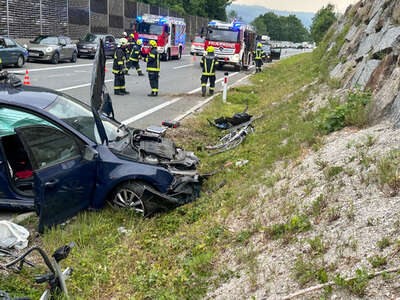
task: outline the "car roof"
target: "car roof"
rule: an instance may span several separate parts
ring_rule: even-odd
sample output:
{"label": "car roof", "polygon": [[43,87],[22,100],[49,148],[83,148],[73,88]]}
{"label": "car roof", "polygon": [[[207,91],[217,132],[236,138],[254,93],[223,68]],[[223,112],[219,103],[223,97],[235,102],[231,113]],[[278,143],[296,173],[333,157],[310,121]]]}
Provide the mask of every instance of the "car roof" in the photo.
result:
{"label": "car roof", "polygon": [[21,106],[32,106],[40,109],[44,109],[54,102],[61,93],[53,90],[41,87],[23,86],[16,88],[11,87],[8,83],[0,83],[0,103],[15,104]]}

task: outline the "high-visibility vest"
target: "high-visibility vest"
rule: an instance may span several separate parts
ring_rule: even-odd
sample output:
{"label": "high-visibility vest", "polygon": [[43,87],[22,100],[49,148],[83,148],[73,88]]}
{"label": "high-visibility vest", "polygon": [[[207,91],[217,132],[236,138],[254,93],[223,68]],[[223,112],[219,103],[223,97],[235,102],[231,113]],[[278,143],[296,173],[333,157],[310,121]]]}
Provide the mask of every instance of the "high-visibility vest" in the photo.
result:
{"label": "high-visibility vest", "polygon": [[160,70],[160,56],[158,52],[156,47],[153,47],[148,55],[147,60],[146,58],[147,63],[147,67],[146,70],[149,71],[159,72]]}
{"label": "high-visibility vest", "polygon": [[217,59],[214,57],[203,57],[201,61],[202,71],[203,71],[202,75],[208,76],[212,76],[216,74],[215,72],[216,66],[218,63]]}

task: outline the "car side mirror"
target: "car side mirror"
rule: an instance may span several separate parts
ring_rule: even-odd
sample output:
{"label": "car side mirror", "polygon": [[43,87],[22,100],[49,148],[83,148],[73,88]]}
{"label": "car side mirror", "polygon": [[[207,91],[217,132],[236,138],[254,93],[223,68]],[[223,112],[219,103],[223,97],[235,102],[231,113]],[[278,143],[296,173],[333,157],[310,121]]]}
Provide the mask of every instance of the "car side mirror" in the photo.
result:
{"label": "car side mirror", "polygon": [[61,43],[59,44],[63,47],[66,46],[66,43]]}
{"label": "car side mirror", "polygon": [[84,149],[83,158],[83,159],[88,161],[92,161],[98,157],[98,152],[94,149],[91,147],[86,145]]}

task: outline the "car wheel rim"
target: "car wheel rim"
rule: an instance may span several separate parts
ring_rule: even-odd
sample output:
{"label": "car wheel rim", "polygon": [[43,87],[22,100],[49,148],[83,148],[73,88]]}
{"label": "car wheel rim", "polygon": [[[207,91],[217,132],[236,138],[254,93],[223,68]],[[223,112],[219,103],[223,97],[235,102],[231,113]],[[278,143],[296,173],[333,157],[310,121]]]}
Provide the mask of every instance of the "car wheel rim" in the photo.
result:
{"label": "car wheel rim", "polygon": [[19,56],[18,61],[17,63],[20,68],[23,64],[23,60],[21,56],[20,58]]}
{"label": "car wheel rim", "polygon": [[126,189],[121,189],[116,195],[113,200],[113,202],[114,206],[122,208],[127,208],[132,209],[137,212],[141,214],[144,214],[144,206],[142,201],[138,195],[134,192],[132,190]]}

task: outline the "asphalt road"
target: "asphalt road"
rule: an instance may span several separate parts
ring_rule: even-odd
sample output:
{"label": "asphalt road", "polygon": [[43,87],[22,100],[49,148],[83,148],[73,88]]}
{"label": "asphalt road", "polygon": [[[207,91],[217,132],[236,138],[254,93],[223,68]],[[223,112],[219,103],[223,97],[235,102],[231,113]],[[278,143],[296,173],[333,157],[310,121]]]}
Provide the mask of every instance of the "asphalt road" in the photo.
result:
{"label": "asphalt road", "polygon": [[[181,60],[174,60],[166,62],[161,62],[159,97],[154,98],[146,96],[151,91],[147,75],[138,78],[135,70],[130,70],[130,76],[126,76],[126,87],[130,94],[126,96],[119,96],[113,95],[113,88],[112,59],[107,60],[106,84],[111,95],[116,119],[131,126],[144,129],[151,125],[160,125],[163,120],[172,120],[184,114],[196,105],[200,105],[205,99],[201,97],[200,84],[201,71],[198,57],[195,61],[192,56],[185,54]],[[29,62],[21,69],[7,68],[8,71],[23,72],[28,69],[31,85],[45,87],[61,91],[89,104],[90,92],[90,87],[93,59],[78,59],[77,63],[64,62],[57,65],[46,63]],[[216,92],[221,91],[224,72],[229,72],[228,84],[232,84],[253,73],[254,67],[247,71],[235,72],[232,67],[227,66],[223,70],[217,72]],[[281,51],[283,58],[303,52],[303,50],[287,49]],[[16,213],[0,212],[0,220],[11,218]],[[145,71],[145,63],[141,61],[141,67]],[[25,76],[20,76],[23,81]]]}

